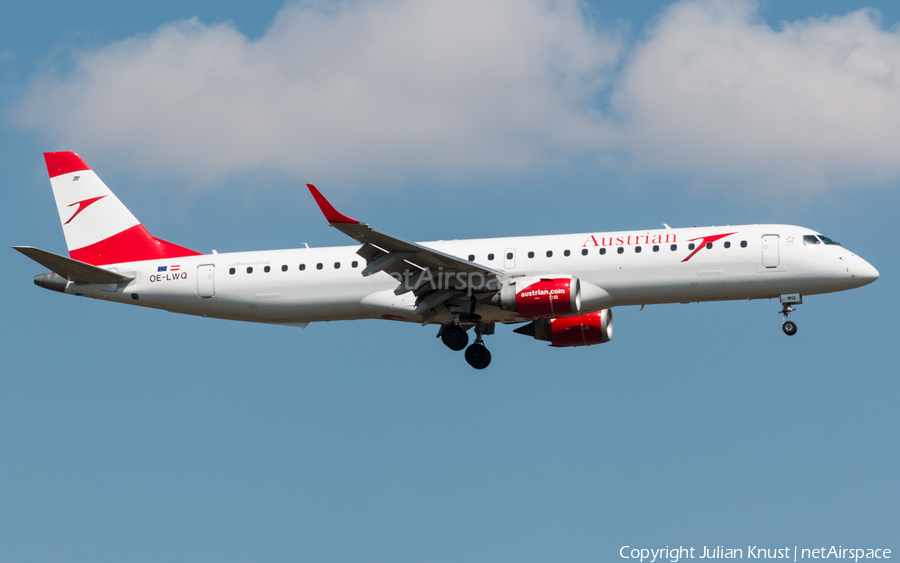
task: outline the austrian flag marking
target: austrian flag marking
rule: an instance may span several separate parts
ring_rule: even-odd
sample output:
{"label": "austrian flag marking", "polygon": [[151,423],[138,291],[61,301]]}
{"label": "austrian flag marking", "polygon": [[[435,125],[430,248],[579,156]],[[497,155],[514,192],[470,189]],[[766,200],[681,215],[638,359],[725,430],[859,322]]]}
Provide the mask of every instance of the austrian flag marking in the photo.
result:
{"label": "austrian flag marking", "polygon": [[180,270],[180,265],[169,265],[167,266],[157,266],[157,272],[149,277],[149,282],[163,282],[183,280],[188,279],[188,272]]}

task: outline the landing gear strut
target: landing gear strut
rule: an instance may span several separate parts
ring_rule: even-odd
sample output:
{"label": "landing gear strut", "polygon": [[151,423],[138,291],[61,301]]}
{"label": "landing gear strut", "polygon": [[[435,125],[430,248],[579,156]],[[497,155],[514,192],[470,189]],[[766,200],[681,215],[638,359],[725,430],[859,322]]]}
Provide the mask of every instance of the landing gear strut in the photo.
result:
{"label": "landing gear strut", "polygon": [[488,349],[484,346],[482,336],[485,334],[493,334],[493,324],[480,324],[475,326],[476,341],[466,349],[465,356],[467,363],[474,368],[480,370],[485,368],[491,363],[491,354]]}

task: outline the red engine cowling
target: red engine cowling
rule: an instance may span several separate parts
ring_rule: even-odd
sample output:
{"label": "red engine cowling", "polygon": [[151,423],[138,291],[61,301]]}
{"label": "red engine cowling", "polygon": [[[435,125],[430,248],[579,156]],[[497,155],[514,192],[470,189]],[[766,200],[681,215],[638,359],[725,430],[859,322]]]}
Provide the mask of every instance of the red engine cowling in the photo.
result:
{"label": "red engine cowling", "polygon": [[557,276],[553,277],[537,277],[519,278],[508,284],[504,285],[499,294],[499,304],[501,308],[517,312],[521,317],[532,318],[552,317],[570,315],[577,312],[581,309],[581,294],[579,280],[571,276]]}
{"label": "red engine cowling", "polygon": [[608,342],[612,338],[613,327],[612,312],[608,309],[576,316],[554,319],[540,319],[513,331],[522,334],[532,336],[537,339],[550,342],[551,347],[560,347],[585,346]]}

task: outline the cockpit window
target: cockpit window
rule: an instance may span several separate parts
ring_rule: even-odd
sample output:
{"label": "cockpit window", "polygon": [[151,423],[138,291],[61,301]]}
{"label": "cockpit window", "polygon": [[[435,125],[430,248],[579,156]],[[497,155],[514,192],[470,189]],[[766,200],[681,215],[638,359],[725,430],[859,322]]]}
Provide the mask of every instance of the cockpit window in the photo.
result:
{"label": "cockpit window", "polygon": [[819,235],[819,238],[827,245],[832,245],[841,246],[840,243],[829,238],[821,235]]}
{"label": "cockpit window", "polygon": [[804,245],[815,244],[820,244],[820,242],[818,238],[814,235],[804,235],[803,238],[803,243]]}

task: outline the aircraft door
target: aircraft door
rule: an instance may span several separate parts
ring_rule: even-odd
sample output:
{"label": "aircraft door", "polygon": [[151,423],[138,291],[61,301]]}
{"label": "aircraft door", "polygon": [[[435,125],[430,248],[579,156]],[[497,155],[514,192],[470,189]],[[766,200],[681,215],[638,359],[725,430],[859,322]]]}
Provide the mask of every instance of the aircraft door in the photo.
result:
{"label": "aircraft door", "polygon": [[515,249],[509,248],[504,251],[504,268],[508,270],[509,269],[515,269],[515,262],[516,254]]}
{"label": "aircraft door", "polygon": [[704,270],[698,272],[698,282],[699,298],[702,300],[719,300],[728,298],[727,282],[728,280],[723,270]]}
{"label": "aircraft door", "polygon": [[762,263],[765,268],[774,268],[778,266],[780,262],[779,251],[779,235],[762,235]]}
{"label": "aircraft door", "polygon": [[197,292],[199,297],[204,298],[212,298],[215,294],[215,285],[214,280],[215,270],[215,266],[207,264],[198,266],[197,271]]}

